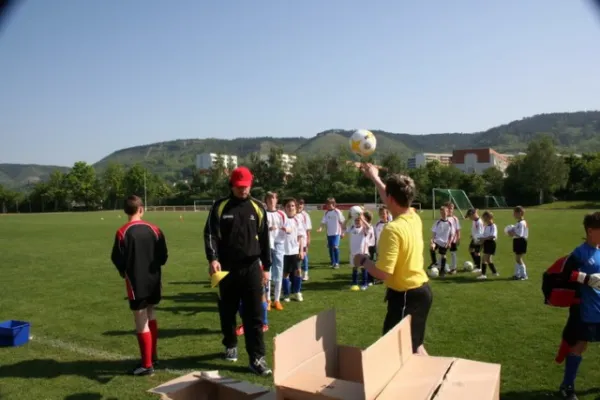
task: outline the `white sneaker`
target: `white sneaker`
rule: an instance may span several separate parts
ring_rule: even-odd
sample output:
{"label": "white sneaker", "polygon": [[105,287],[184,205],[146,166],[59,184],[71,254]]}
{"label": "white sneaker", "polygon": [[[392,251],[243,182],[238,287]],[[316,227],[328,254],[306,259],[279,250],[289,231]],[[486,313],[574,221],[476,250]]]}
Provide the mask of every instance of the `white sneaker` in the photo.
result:
{"label": "white sneaker", "polygon": [[497,277],[501,275],[497,272],[493,274],[493,275]]}
{"label": "white sneaker", "polygon": [[303,301],[303,297],[302,293],[296,293],[291,295],[292,300],[296,301],[301,302]]}
{"label": "white sneaker", "polygon": [[303,281],[308,281],[309,279],[308,272],[303,272],[303,276],[302,277]]}
{"label": "white sneaker", "polygon": [[282,300],[285,302],[290,302],[290,297],[286,297]]}
{"label": "white sneaker", "polygon": [[486,280],[487,278],[487,276],[482,274],[482,275],[479,276],[475,279],[482,280]]}
{"label": "white sneaker", "polygon": [[333,267],[333,269],[339,269],[340,268],[339,264],[335,264]]}
{"label": "white sneaker", "polygon": [[481,269],[475,268],[477,269],[474,269],[470,272],[475,273],[481,273]]}

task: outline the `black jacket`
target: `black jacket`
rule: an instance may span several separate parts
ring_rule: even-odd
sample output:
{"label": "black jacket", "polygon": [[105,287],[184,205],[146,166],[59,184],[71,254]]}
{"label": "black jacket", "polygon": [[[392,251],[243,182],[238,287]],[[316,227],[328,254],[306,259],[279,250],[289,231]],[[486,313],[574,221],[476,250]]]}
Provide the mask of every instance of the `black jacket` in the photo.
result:
{"label": "black jacket", "polygon": [[231,195],[216,201],[211,208],[204,230],[205,251],[209,262],[216,260],[220,262],[223,270],[229,270],[237,268],[250,266],[258,260],[262,262],[264,271],[270,271],[271,263],[269,233],[266,212],[261,203],[254,198],[240,199]]}

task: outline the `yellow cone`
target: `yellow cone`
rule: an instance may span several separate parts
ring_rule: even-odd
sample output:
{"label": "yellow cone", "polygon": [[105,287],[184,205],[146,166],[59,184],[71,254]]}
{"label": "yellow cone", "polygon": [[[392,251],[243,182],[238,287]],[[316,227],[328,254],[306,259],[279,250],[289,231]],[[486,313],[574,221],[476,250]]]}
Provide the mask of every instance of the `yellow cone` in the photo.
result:
{"label": "yellow cone", "polygon": [[215,272],[211,277],[211,288],[215,288],[220,282],[223,278],[227,276],[229,272],[225,271],[217,271],[219,272]]}

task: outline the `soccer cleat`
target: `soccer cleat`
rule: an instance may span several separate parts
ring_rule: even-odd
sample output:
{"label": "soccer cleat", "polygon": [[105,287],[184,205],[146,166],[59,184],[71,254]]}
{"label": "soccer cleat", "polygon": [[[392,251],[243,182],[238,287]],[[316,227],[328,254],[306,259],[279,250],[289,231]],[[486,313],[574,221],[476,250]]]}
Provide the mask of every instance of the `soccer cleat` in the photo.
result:
{"label": "soccer cleat", "polygon": [[359,291],[360,289],[361,288],[357,285],[352,285],[350,288],[351,291]]}
{"label": "soccer cleat", "polygon": [[268,376],[272,374],[272,371],[268,366],[263,356],[260,358],[256,359],[249,364],[249,367],[251,371],[260,376]]}
{"label": "soccer cleat", "polygon": [[290,297],[286,297],[282,300],[285,302],[290,302]]}
{"label": "soccer cleat", "polygon": [[335,264],[333,267],[333,269],[339,269],[340,268],[339,264]]}
{"label": "soccer cleat", "polygon": [[285,309],[284,308],[281,303],[280,301],[276,301],[273,304],[273,308],[274,306],[275,310],[281,311]]}
{"label": "soccer cleat", "polygon": [[244,335],[244,329],[243,325],[241,325],[236,328],[236,334],[237,336],[241,336]]}
{"label": "soccer cleat", "polygon": [[481,273],[481,269],[477,268],[475,269],[474,269],[470,272],[475,273]]}
{"label": "soccer cleat", "polygon": [[366,285],[364,285],[360,287],[360,290],[363,291],[367,290],[368,286]]}
{"label": "soccer cleat", "polygon": [[563,399],[568,400],[578,400],[578,398],[575,393],[574,387],[572,386],[562,386],[562,384],[559,390],[559,394]]}
{"label": "soccer cleat", "polygon": [[475,279],[482,280],[486,280],[487,278],[487,276],[485,275],[481,275],[479,276]]}
{"label": "soccer cleat", "polygon": [[497,277],[501,275],[497,272],[493,274],[493,275]]}
{"label": "soccer cleat", "polygon": [[224,356],[224,359],[228,361],[235,362],[238,360],[238,352],[237,347],[232,347],[234,348],[226,348]]}
{"label": "soccer cleat", "polygon": [[298,293],[291,294],[290,299],[296,301],[301,302],[303,301],[303,297],[302,293],[298,292]]}
{"label": "soccer cleat", "polygon": [[150,376],[154,374],[154,369],[152,366],[148,368],[146,368],[141,365],[131,371],[130,374],[136,376]]}
{"label": "soccer cleat", "polygon": [[309,279],[308,272],[304,271],[306,272],[303,272],[303,276],[302,277],[303,281],[308,281]]}

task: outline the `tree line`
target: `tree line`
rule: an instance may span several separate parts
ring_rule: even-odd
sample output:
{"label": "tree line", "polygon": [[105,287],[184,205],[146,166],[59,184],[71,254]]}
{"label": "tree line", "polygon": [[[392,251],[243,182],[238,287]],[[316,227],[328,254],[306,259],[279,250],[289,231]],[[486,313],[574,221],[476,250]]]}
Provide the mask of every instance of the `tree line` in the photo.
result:
{"label": "tree line", "polygon": [[[514,158],[504,173],[492,167],[479,174],[464,173],[454,166],[431,162],[422,167],[409,170],[404,159],[394,154],[368,160],[380,165],[383,178],[390,173],[402,173],[410,175],[416,183],[418,194],[416,201],[427,207],[432,204],[432,188],[462,189],[476,206],[483,206],[481,200],[487,196],[504,196],[509,204],[531,205],[557,200],[596,200],[600,194],[600,153],[577,155],[559,155],[551,138],[544,135],[528,144],[526,155]],[[25,193],[0,187],[0,212],[51,212],[71,210],[119,209],[125,196],[133,193],[147,199],[148,205],[189,205],[199,200],[209,202],[228,193],[228,170],[222,159],[218,156],[215,164],[209,171],[198,171],[188,167],[187,179],[169,183],[140,164],[128,167],[113,163],[100,172],[86,162],[76,162],[68,173],[54,171],[48,180],[31,185]],[[267,191],[277,191],[282,196],[302,197],[309,203],[322,203],[327,197],[334,196],[338,202],[351,202],[370,203],[375,201],[376,194],[371,182],[365,179],[355,166],[357,159],[345,148],[340,148],[339,154],[299,157],[288,171],[283,165],[281,148],[271,148],[267,157],[262,158],[257,154],[251,154],[243,161],[255,175],[253,195],[261,199]]]}

